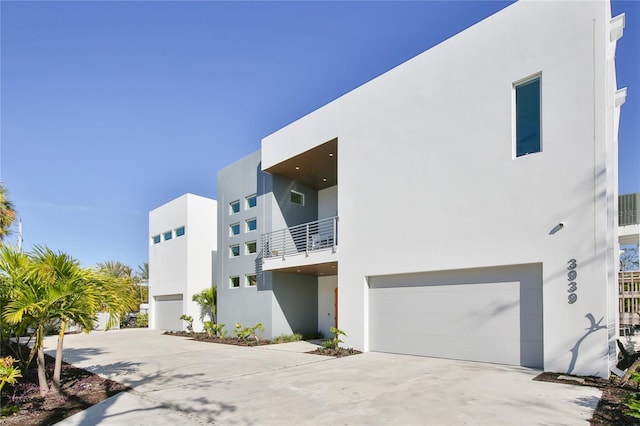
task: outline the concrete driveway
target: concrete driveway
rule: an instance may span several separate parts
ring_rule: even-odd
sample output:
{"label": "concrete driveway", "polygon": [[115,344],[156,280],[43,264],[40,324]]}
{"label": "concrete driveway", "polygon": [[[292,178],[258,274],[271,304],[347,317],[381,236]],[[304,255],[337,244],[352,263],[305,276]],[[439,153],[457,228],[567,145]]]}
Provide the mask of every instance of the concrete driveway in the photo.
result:
{"label": "concrete driveway", "polygon": [[[164,335],[156,331],[141,328],[65,336],[65,361],[128,385],[134,391],[121,393],[63,421],[59,425],[106,425],[287,424],[358,425],[367,424],[464,425],[587,425],[602,392],[595,388],[531,381],[539,372],[527,368],[379,353],[370,353],[338,359],[303,353],[314,348],[310,342],[300,342],[249,348],[192,341],[186,338]],[[46,348],[56,348],[52,337],[45,342]]]}

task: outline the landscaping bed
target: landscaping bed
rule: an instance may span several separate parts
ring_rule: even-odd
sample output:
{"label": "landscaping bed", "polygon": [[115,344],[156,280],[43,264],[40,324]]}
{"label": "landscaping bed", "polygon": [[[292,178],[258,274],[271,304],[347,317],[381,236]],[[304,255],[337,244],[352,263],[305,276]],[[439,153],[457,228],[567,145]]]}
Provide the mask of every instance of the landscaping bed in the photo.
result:
{"label": "landscaping bed", "polygon": [[[130,390],[127,386],[94,374],[66,363],[62,364],[61,379],[61,393],[57,394],[51,391],[44,397],[40,396],[38,384],[36,363],[35,359],[28,369],[20,371],[22,375],[15,386],[5,385],[0,396],[0,405],[3,414],[0,418],[0,425],[50,425],[58,422],[120,392]],[[45,363],[48,377],[52,376],[54,361],[52,357],[45,355]],[[11,355],[5,344],[2,349],[2,356]]]}

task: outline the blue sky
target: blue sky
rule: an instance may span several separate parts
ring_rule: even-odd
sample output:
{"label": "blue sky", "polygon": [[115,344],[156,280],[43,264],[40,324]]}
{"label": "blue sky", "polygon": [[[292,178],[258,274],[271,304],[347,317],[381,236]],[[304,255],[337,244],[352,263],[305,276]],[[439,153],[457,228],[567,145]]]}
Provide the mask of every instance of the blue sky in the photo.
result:
{"label": "blue sky", "polygon": [[[259,148],[261,139],[269,134],[505,7],[511,2],[484,1],[456,2],[168,2],[117,1],[109,2],[26,2],[0,1],[1,110],[0,181],[4,182],[24,224],[24,248],[40,244],[69,253],[87,266],[107,260],[118,260],[135,268],[147,260],[149,211],[186,192],[216,198],[216,171]],[[629,86],[627,101],[622,110],[620,137],[620,193],[640,192],[640,2],[613,1],[613,16],[626,11],[626,31],[617,48],[618,87]]]}

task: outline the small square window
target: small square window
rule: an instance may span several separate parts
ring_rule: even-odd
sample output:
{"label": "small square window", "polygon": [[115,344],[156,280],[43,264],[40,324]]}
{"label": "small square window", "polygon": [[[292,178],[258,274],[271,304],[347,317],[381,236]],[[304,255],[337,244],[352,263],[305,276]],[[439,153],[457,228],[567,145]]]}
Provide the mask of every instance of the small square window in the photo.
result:
{"label": "small square window", "polygon": [[165,242],[166,241],[172,239],[172,231],[168,231],[163,234]]}
{"label": "small square window", "polygon": [[290,202],[297,205],[304,206],[304,194],[292,190],[290,193]]}
{"label": "small square window", "polygon": [[161,242],[161,237],[160,235],[156,235],[152,237],[153,244],[157,244]]}
{"label": "small square window", "polygon": [[256,218],[254,218],[246,220],[246,231],[248,232],[255,231],[257,227],[257,222]]}
{"label": "small square window", "polygon": [[257,284],[257,277],[254,273],[253,275],[246,275],[246,286],[251,287],[256,286]]}
{"label": "small square window", "polygon": [[240,225],[239,223],[235,223],[235,224],[230,225],[230,236],[240,235]]}
{"label": "small square window", "polygon": [[246,254],[251,254],[256,253],[257,249],[257,245],[256,241],[253,241],[245,243],[245,250]]}
{"label": "small square window", "polygon": [[230,203],[230,214],[234,214],[239,212],[240,210],[240,201],[238,200],[235,201]]}
{"label": "small square window", "polygon": [[183,226],[180,227],[175,229],[175,233],[176,237],[183,236],[185,233],[185,227]]}
{"label": "small square window", "polygon": [[246,208],[248,209],[256,207],[257,199],[256,194],[253,194],[253,195],[246,197]]}
{"label": "small square window", "polygon": [[231,246],[230,247],[230,257],[236,257],[240,255],[240,246],[238,245],[233,245]]}
{"label": "small square window", "polygon": [[230,288],[239,288],[240,286],[240,277],[236,276],[229,278],[230,284]]}

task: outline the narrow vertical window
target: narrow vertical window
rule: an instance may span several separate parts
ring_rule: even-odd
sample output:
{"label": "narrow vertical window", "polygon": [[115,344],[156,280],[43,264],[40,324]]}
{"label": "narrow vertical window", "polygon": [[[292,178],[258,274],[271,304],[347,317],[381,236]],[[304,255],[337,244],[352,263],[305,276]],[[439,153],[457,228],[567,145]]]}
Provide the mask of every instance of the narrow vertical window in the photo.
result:
{"label": "narrow vertical window", "polygon": [[515,86],[515,106],[516,112],[515,116],[516,138],[516,157],[518,157],[541,151],[541,90],[540,77],[522,83]]}

